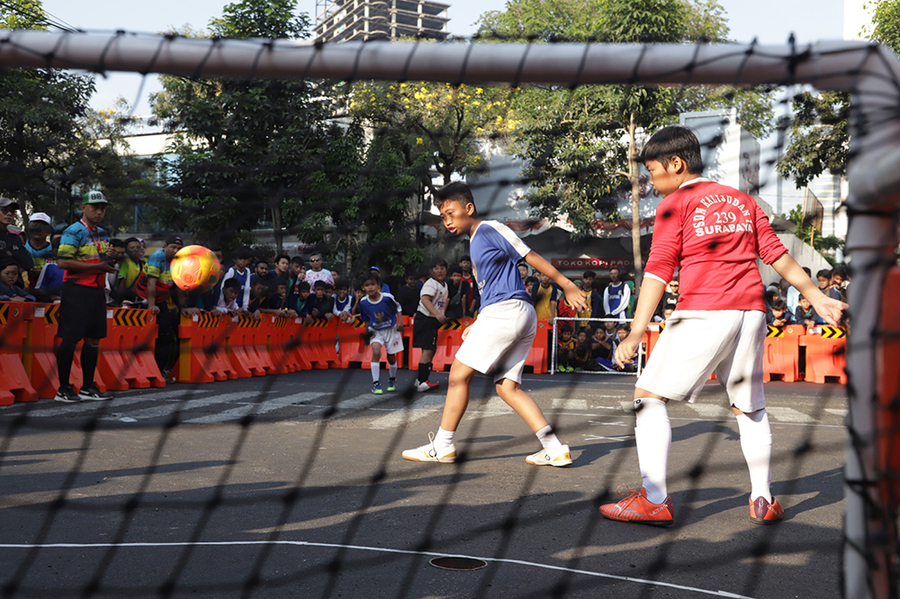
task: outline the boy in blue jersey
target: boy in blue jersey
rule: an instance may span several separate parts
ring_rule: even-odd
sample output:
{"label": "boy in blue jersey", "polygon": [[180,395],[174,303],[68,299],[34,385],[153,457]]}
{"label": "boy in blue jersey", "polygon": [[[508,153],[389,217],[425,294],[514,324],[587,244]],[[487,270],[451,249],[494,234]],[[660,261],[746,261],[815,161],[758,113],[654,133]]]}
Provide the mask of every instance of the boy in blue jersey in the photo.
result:
{"label": "boy in blue jersey", "polygon": [[531,298],[522,281],[517,265],[523,259],[536,270],[550,277],[563,291],[570,304],[583,311],[586,307],[585,293],[529,248],[506,226],[496,221],[484,221],[478,218],[473,197],[467,184],[451,183],[436,192],[434,202],[448,231],[453,234],[468,235],[474,276],[480,298],[479,314],[473,325],[463,331],[463,343],[457,353],[450,370],[448,391],[438,434],[430,436],[430,443],[401,453],[406,460],[451,463],[457,458],[453,440],[457,428],[468,405],[471,381],[476,371],[483,373],[493,371],[497,394],[523,418],[542,444],[542,450],[525,458],[532,465],[566,466],[572,463],[569,447],[561,443],[534,400],[520,388],[521,374],[536,333],[537,321]]}
{"label": "boy in blue jersey", "polygon": [[386,350],[389,369],[388,391],[396,391],[396,382],[397,364],[395,354],[403,350],[403,345],[401,332],[403,327],[399,302],[389,293],[382,291],[376,274],[371,270],[363,277],[362,288],[365,294],[358,303],[358,317],[367,324],[371,336],[369,342],[372,349],[372,357],[370,365],[373,381],[372,394],[383,394],[380,382],[380,360],[382,347]]}

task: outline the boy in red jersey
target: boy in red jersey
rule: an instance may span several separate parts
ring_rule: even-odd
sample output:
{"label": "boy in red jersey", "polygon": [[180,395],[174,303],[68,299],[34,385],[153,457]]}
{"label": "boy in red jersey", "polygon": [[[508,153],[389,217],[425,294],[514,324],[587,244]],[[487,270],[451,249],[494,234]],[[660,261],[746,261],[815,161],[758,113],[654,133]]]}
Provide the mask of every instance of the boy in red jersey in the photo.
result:
{"label": "boy in red jersey", "polygon": [[620,366],[634,356],[653,313],[677,266],[684,289],[647,365],[635,385],[634,404],[636,416],[635,435],[643,486],[616,503],[601,506],[600,511],[606,518],[662,526],[673,524],[673,503],[666,490],[666,473],[671,431],[666,404],[670,399],[692,401],[713,371],[726,390],[738,423],[742,450],[749,468],[751,481],[750,514],[752,523],[767,524],[781,520],[784,511],[769,491],[772,440],[762,387],[762,363],[766,311],[756,260],[758,256],[807,297],[826,320],[835,325],[848,305],[825,296],[791,257],[772,230],[766,216],[750,196],[702,177],[703,166],[698,139],[688,127],[668,126],[651,136],[639,157],[649,171],[654,186],[665,199],[658,205],[653,241],[630,334],[619,344],[614,357]]}

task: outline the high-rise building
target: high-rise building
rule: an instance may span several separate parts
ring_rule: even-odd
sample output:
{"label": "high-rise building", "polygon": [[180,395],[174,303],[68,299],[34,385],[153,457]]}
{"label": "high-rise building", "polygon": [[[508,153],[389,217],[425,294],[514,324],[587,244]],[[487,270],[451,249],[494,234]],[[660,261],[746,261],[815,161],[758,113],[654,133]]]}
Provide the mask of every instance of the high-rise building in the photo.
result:
{"label": "high-rise building", "polygon": [[444,40],[448,35],[447,24],[449,20],[447,14],[448,4],[426,0],[318,0],[316,10],[315,36],[318,41],[329,42],[382,39],[395,40],[406,36]]}

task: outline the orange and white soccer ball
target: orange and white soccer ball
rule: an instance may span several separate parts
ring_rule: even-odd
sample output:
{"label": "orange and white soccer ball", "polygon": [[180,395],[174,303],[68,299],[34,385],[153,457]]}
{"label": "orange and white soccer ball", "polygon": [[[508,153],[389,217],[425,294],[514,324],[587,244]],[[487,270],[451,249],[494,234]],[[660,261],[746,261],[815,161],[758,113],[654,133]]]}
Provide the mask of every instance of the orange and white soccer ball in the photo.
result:
{"label": "orange and white soccer ball", "polygon": [[197,245],[190,245],[184,247],[177,252],[170,265],[173,282],[182,290],[189,291],[197,289],[204,290],[211,288],[221,281],[221,266],[213,252],[205,247]]}

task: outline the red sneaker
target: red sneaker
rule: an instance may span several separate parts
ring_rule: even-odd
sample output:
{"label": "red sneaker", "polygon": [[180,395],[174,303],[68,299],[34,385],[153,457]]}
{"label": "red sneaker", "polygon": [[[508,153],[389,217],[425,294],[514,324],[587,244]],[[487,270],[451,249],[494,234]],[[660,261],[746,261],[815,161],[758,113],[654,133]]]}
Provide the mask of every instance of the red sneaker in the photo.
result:
{"label": "red sneaker", "polygon": [[605,517],[612,520],[636,522],[654,526],[664,527],[672,525],[674,509],[671,497],[667,496],[663,504],[656,504],[649,502],[646,498],[646,492],[643,487],[638,491],[631,491],[626,485],[620,485],[620,490],[623,486],[626,490],[618,492],[626,496],[617,503],[607,504],[600,507],[600,513]]}
{"label": "red sneaker", "polygon": [[760,497],[755,500],[750,499],[750,518],[752,523],[762,525],[766,525],[775,523],[781,520],[784,514],[784,509],[773,496],[773,503],[769,503],[765,497]]}

